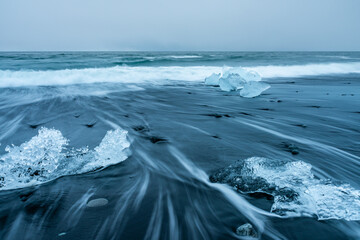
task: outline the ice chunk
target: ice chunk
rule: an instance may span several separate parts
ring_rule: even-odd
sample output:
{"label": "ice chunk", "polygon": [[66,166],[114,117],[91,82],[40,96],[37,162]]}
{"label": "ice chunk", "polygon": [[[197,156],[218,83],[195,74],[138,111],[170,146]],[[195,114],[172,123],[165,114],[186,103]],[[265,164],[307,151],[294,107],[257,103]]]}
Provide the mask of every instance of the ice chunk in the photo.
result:
{"label": "ice chunk", "polygon": [[260,192],[274,196],[274,202],[272,206],[271,211],[277,214],[290,217],[295,216],[316,216],[320,219],[343,219],[351,221],[356,221],[360,220],[360,190],[354,188],[347,184],[335,184],[330,180],[323,180],[315,178],[311,170],[313,166],[302,161],[287,162],[285,161],[279,161],[263,158],[254,157],[236,163],[218,171],[218,172],[209,177],[212,182],[217,182],[226,183],[232,186],[237,190],[241,192],[248,193]]}
{"label": "ice chunk", "polygon": [[62,151],[68,144],[68,140],[62,136],[61,132],[57,130],[53,129],[42,128],[38,131],[38,135],[34,137],[29,141],[24,143],[19,146],[7,146],[5,150],[9,153],[4,157],[4,161],[11,159],[17,164],[36,164],[45,171],[50,172],[54,171],[57,167],[59,159],[63,157]]}
{"label": "ice chunk", "polygon": [[260,75],[255,71],[251,70],[247,70],[241,67],[237,67],[235,68],[231,68],[224,70],[223,77],[227,78],[230,75],[236,75],[244,81],[250,82],[251,81],[261,81],[262,79]]}
{"label": "ice chunk", "polygon": [[0,169],[0,176],[4,177],[3,185],[10,185],[18,183],[16,182],[24,183],[28,183],[32,181],[42,181],[57,170],[61,160],[64,159],[65,155],[62,151],[68,144],[68,140],[62,136],[60,131],[53,129],[41,128],[36,136],[19,146],[7,146],[5,149],[8,153],[0,157],[1,162]]}
{"label": "ice chunk", "polygon": [[206,78],[205,79],[205,85],[209,85],[218,86],[219,84],[219,79],[221,75],[220,73],[218,74],[213,73],[212,75]]}
{"label": "ice chunk", "polygon": [[250,71],[246,71],[244,79],[245,78],[248,82],[253,81],[257,81],[257,82],[262,80],[262,79],[258,72],[251,70]]}
{"label": "ice chunk", "polygon": [[75,149],[67,149],[69,142],[58,130],[45,128],[41,128],[36,136],[25,142],[19,146],[7,146],[5,151],[9,152],[0,157],[0,190],[18,188],[41,183],[52,180],[61,176],[72,174],[78,174],[102,168],[126,160],[129,154],[128,150],[130,143],[127,139],[127,131],[120,129],[112,130],[108,131],[98,147],[91,151],[86,147]]}
{"label": "ice chunk", "polygon": [[251,98],[259,96],[261,93],[271,87],[270,86],[270,85],[266,83],[260,82],[251,81],[244,84],[244,86],[240,91],[240,96],[248,98]]}
{"label": "ice chunk", "polygon": [[94,150],[94,154],[96,158],[96,161],[91,161],[83,168],[88,170],[87,171],[109,165],[116,164],[123,161],[127,159],[128,155],[126,149],[130,147],[130,143],[127,139],[128,132],[121,129],[112,130],[108,131],[103,139],[99,145]]}
{"label": "ice chunk", "polygon": [[263,83],[261,81],[261,77],[258,73],[254,71],[250,71],[240,67],[236,68],[224,68],[222,74],[213,74],[205,79],[205,85],[218,85],[224,91],[233,91],[240,90],[240,96],[250,98],[258,96],[264,91],[271,87],[269,84]]}
{"label": "ice chunk", "polygon": [[[335,185],[329,180],[324,180],[316,179],[311,171],[312,166],[310,164],[300,161],[276,164],[276,162],[262,158],[251,158],[246,160],[244,173],[247,172],[249,176],[265,179],[269,184],[275,186],[277,192],[274,195],[274,203],[271,210],[282,215],[316,215],[320,219],[333,219],[360,220],[360,191],[347,184]],[[294,194],[287,194],[290,190]]]}
{"label": "ice chunk", "polygon": [[243,86],[246,82],[246,80],[236,74],[226,74],[226,76],[221,77],[219,81],[219,85],[222,91],[233,91],[243,87]]}

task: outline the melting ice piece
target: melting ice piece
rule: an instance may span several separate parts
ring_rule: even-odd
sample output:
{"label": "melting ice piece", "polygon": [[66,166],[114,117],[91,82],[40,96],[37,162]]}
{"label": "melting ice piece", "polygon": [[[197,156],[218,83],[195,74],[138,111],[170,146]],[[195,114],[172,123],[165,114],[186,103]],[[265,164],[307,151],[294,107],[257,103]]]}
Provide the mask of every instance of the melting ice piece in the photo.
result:
{"label": "melting ice piece", "polygon": [[128,155],[126,149],[130,147],[130,143],[127,139],[128,132],[124,130],[120,129],[115,129],[117,130],[112,130],[108,131],[103,139],[99,145],[99,146],[95,147],[94,155],[96,159],[95,161],[90,161],[83,167],[88,171],[110,165],[116,164],[123,161],[127,159]]}
{"label": "melting ice piece", "polygon": [[62,136],[61,132],[53,129],[41,128],[36,136],[19,146],[7,146],[5,149],[8,153],[0,157],[0,176],[2,180],[2,184],[0,181],[0,187],[6,188],[13,185],[27,183],[34,181],[42,181],[55,172],[61,161],[66,155],[62,152],[68,144],[68,140]]}
{"label": "melting ice piece", "polygon": [[60,131],[53,129],[41,128],[36,136],[19,146],[7,146],[5,150],[9,153],[0,156],[0,190],[18,188],[41,183],[55,179],[61,176],[72,174],[78,174],[98,169],[127,160],[129,153],[128,149],[131,143],[127,140],[127,131],[120,129],[112,130],[108,131],[98,147],[94,150],[90,150],[86,147],[78,149],[67,149],[69,141],[62,135]]}
{"label": "melting ice piece", "polygon": [[222,91],[233,91],[243,87],[243,86],[246,82],[246,80],[236,74],[227,74],[227,75],[220,78],[219,81],[219,85]]}
{"label": "melting ice piece", "polygon": [[261,81],[262,79],[260,75],[255,71],[251,70],[247,70],[241,67],[238,67],[234,68],[225,69],[222,77],[226,78],[230,75],[236,75],[241,78],[245,81],[247,82],[254,81]]}
{"label": "melting ice piece", "polygon": [[262,79],[259,73],[255,71],[251,70],[250,71],[246,71],[246,77],[247,81],[261,81]]}
{"label": "melting ice piece", "polygon": [[261,93],[271,87],[270,86],[270,85],[266,83],[251,81],[253,82],[249,82],[245,83],[243,87],[240,91],[240,96],[248,98],[252,98],[260,95]]}
{"label": "melting ice piece", "polygon": [[220,73],[218,74],[213,73],[212,75],[206,78],[205,79],[205,85],[207,85],[218,86],[219,84],[219,79],[221,75]]}
{"label": "melting ice piece", "polygon": [[316,179],[311,171],[312,166],[302,161],[288,162],[278,161],[262,158],[253,157],[242,162],[238,162],[230,166],[219,171],[210,177],[210,181],[217,182],[226,183],[232,186],[237,190],[244,193],[261,192],[272,195],[274,200],[271,211],[280,215],[287,216],[316,216],[320,219],[339,219],[352,220],[356,221],[360,220],[360,190],[355,189],[347,184],[336,185],[329,180],[324,180]]}
{"label": "melting ice piece", "polygon": [[253,71],[249,71],[243,68],[240,67],[236,68],[224,68],[222,75],[217,74],[213,74],[205,79],[205,85],[218,85],[224,91],[231,91],[240,90],[240,96],[249,98],[258,96],[264,91],[271,87],[270,85],[265,83],[259,82],[261,81],[261,77],[257,72]]}

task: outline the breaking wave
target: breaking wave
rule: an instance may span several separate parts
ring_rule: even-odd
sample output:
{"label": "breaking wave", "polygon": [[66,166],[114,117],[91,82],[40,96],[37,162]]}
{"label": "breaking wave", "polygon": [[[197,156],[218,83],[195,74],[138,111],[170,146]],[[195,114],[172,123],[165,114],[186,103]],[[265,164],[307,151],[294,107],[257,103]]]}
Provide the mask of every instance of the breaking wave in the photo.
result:
{"label": "breaking wave", "polygon": [[157,83],[163,83],[167,80],[200,81],[201,81],[211,73],[221,71],[222,67],[129,67],[121,66],[123,67],[102,68],[72,69],[49,71],[0,71],[0,87],[15,87],[26,86],[49,85],[64,85],[90,83],[106,82],[115,83],[142,83],[146,82]]}
{"label": "breaking wave", "polygon": [[23,143],[19,146],[7,146],[5,150],[8,152],[0,157],[0,190],[20,188],[42,183],[55,179],[61,176],[83,173],[100,169],[126,160],[130,153],[128,149],[130,144],[127,138],[127,131],[121,129],[109,130],[104,137],[99,145],[94,150],[90,150],[86,147],[76,149],[68,148],[69,140],[64,137],[60,131],[54,129],[42,128],[38,131],[38,135]]}
{"label": "breaking wave", "polygon": [[360,73],[360,62],[351,62],[349,63],[337,63],[315,64],[300,65],[278,66],[260,66],[252,68],[254,70],[260,73],[264,78],[287,77],[315,76],[319,75],[342,74],[356,73]]}
{"label": "breaking wave", "polygon": [[[217,74],[223,72],[224,67],[212,66],[183,66],[141,67],[115,66],[117,67],[103,68],[69,69],[57,70],[48,70],[44,71],[26,70],[13,71],[11,70],[0,70],[0,87],[15,87],[28,86],[51,85],[63,85],[104,82],[121,83],[142,83],[146,82],[162,84],[170,80],[191,81],[204,81],[204,79],[214,73]],[[264,78],[291,77],[310,76],[334,74],[339,74],[360,73],[360,62],[352,62],[350,63],[338,63],[316,64],[301,65],[277,66],[274,65],[266,66],[243,67],[245,69],[258,72]]]}

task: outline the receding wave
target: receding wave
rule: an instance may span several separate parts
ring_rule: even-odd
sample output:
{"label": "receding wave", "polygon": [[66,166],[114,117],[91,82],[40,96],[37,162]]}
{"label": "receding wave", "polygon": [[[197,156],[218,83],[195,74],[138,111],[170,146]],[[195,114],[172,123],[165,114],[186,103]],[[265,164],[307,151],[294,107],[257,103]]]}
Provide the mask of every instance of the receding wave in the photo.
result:
{"label": "receding wave", "polygon": [[[23,70],[16,71],[6,70],[0,70],[0,87],[16,87],[27,86],[50,85],[65,85],[103,82],[122,83],[141,83],[148,82],[161,84],[170,80],[191,81],[202,81],[213,73],[217,74],[223,71],[223,67],[213,66],[179,66],[157,67],[141,67],[115,66],[117,67],[103,68],[69,69],[59,70],[49,70],[45,71]],[[279,66],[272,65],[266,66],[243,67],[246,69],[258,72],[264,78],[291,77],[309,76],[339,74],[360,73],[360,62],[353,62],[351,63],[338,63],[318,64]]]}

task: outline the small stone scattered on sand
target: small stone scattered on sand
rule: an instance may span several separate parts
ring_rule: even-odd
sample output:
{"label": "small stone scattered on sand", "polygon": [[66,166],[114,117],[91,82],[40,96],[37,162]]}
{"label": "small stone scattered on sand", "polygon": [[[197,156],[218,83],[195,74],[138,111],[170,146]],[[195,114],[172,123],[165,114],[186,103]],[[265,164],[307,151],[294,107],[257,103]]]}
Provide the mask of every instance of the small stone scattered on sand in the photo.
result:
{"label": "small stone scattered on sand", "polygon": [[87,126],[85,127],[91,128],[98,122],[96,120],[92,120],[87,123],[83,125]]}
{"label": "small stone scattered on sand", "polygon": [[169,141],[165,138],[164,138],[156,136],[150,136],[146,137],[148,140],[150,140],[150,142],[154,144],[161,143],[166,143]]}
{"label": "small stone scattered on sand", "polygon": [[297,146],[291,143],[289,143],[283,142],[284,149],[285,148],[286,148],[288,152],[293,153],[291,154],[295,155],[299,154],[299,150]]}
{"label": "small stone scattered on sand", "polygon": [[35,129],[39,126],[41,125],[39,124],[29,124],[29,127],[33,129]]}
{"label": "small stone scattered on sand", "polygon": [[98,207],[103,206],[108,204],[108,200],[105,198],[98,198],[96,199],[91,200],[87,203],[87,207]]}
{"label": "small stone scattered on sand", "polygon": [[257,238],[257,234],[255,230],[251,224],[249,223],[245,223],[247,224],[244,224],[240,226],[236,229],[236,234],[240,236],[243,236]]}

